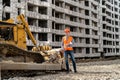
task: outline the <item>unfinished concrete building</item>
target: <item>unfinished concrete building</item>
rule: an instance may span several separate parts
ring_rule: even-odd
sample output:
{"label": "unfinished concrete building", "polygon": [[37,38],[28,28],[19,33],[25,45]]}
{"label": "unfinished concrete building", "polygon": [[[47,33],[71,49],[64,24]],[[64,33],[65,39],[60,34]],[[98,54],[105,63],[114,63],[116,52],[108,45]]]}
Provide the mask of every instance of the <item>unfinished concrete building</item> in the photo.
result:
{"label": "unfinished concrete building", "polygon": [[101,10],[102,8],[101,12],[102,10],[102,17],[101,21],[103,21],[100,23],[103,23],[99,26],[102,26],[102,32],[101,30],[102,35],[102,39],[103,43],[102,44],[103,50],[106,54],[107,56],[114,55],[120,55],[120,43],[119,45],[120,41],[120,26],[119,28],[120,24],[120,0],[104,0],[100,3],[102,3]]}
{"label": "unfinished concrete building", "polygon": [[[119,55],[119,47],[120,37],[119,39],[120,34],[119,33],[120,17],[119,13],[120,13],[119,7],[120,9],[120,1],[116,0],[0,0],[0,19],[2,19],[3,11],[4,9],[4,14],[5,18],[3,19],[13,18],[22,13],[24,14],[29,24],[31,30],[34,36],[37,41],[38,45],[41,45],[46,43],[49,42],[52,47],[55,48],[60,48],[61,44],[61,40],[64,35],[64,28],[66,27],[70,27],[71,33],[71,34],[74,38],[75,42],[74,47],[75,57],[98,57],[101,55],[100,52],[104,52],[106,56],[117,55]],[[33,46],[32,42],[27,38],[28,49],[31,49]],[[5,3],[6,7],[2,7]]]}

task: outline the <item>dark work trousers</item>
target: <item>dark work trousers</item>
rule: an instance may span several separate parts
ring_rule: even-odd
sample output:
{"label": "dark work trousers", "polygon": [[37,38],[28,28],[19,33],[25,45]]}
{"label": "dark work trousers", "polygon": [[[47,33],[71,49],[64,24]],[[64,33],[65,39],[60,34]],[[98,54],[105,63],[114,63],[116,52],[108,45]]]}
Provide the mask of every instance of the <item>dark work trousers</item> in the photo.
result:
{"label": "dark work trousers", "polygon": [[74,56],[74,54],[73,50],[68,50],[64,52],[65,60],[66,64],[66,68],[69,73],[69,66],[68,59],[68,55],[69,55],[72,61],[74,72],[76,72],[76,64]]}

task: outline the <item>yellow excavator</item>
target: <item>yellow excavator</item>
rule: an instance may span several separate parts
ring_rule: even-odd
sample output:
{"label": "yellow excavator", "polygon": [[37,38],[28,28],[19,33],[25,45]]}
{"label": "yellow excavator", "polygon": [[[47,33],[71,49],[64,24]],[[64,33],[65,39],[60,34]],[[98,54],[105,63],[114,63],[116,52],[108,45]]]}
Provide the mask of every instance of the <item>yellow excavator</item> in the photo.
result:
{"label": "yellow excavator", "polygon": [[[16,22],[12,19],[10,19],[6,21],[0,21],[0,66],[1,70],[62,70],[64,68],[63,63],[63,58],[62,54],[61,49],[53,49],[45,51],[45,50],[43,51],[39,50],[39,48],[37,45],[36,41],[31,32],[29,28],[28,22],[25,19],[24,15],[22,14],[17,16],[17,22]],[[27,47],[26,42],[27,44],[26,38],[27,34],[31,40],[36,48],[38,49],[37,51],[32,51],[27,50]],[[46,58],[47,56],[47,60]]]}
{"label": "yellow excavator", "polygon": [[[32,60],[33,62],[37,62],[40,63],[44,61],[43,56],[40,56],[42,55],[34,52],[30,52],[27,50],[26,39],[26,35],[28,35],[32,41],[35,46],[37,45],[37,44],[28,26],[28,23],[26,21],[24,17],[24,15],[20,15],[18,16],[17,17],[17,24],[14,24],[14,20],[12,19],[10,19],[6,21],[0,21],[0,53],[2,60],[8,60],[8,59],[12,60],[16,62],[18,61],[19,62],[30,62]],[[21,58],[24,57],[23,59]]]}

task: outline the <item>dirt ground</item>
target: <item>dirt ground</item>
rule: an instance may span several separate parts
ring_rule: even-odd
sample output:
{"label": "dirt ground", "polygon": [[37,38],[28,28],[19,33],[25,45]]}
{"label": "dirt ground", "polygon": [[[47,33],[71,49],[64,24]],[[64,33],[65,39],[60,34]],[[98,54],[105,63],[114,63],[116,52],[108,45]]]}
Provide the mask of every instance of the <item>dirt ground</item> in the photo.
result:
{"label": "dirt ground", "polygon": [[[90,62],[84,63],[77,63],[77,67],[78,73],[71,72],[68,74],[65,72],[59,72],[52,74],[42,74],[42,75],[40,74],[36,76],[32,77],[17,77],[7,79],[9,80],[120,80],[120,59],[116,59],[118,60],[103,61]],[[72,70],[72,66],[71,64],[71,68]]]}

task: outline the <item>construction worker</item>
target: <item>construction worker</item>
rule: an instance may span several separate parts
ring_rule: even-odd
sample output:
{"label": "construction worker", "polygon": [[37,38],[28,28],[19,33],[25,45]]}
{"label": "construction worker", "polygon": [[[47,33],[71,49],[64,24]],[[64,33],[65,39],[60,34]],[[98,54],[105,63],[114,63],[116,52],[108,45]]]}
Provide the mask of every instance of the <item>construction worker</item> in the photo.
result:
{"label": "construction worker", "polygon": [[69,73],[70,70],[69,69],[68,56],[69,55],[72,61],[73,67],[75,74],[77,72],[76,67],[75,58],[74,57],[73,46],[72,48],[74,41],[72,36],[70,36],[70,28],[65,28],[64,33],[65,31],[65,35],[62,39],[62,47],[64,51],[64,55],[66,64],[67,73]]}

